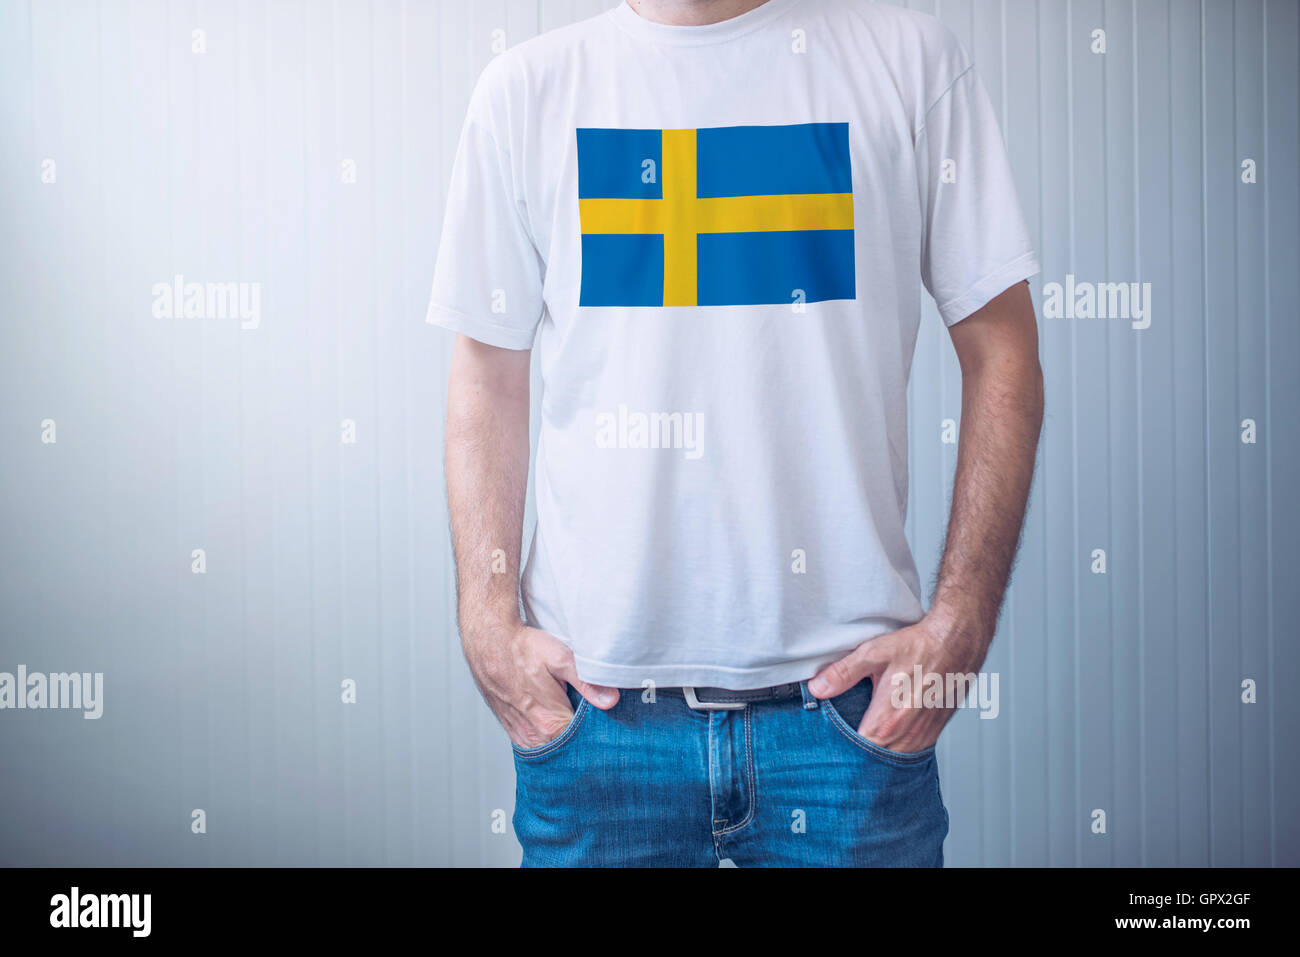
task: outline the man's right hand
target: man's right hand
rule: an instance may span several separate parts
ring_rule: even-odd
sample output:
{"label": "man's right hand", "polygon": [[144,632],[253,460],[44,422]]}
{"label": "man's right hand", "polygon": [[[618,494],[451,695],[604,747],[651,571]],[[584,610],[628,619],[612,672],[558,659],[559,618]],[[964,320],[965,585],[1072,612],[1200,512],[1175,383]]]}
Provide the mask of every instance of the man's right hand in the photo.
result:
{"label": "man's right hand", "polygon": [[[529,450],[530,351],[495,347],[458,334],[449,376],[445,461],[449,508],[456,561],[462,643],[472,673],[489,706],[518,748],[539,747],[559,736],[573,716],[565,685],[566,680],[597,708],[607,709],[618,702],[619,691],[579,681],[572,652],[556,637],[525,625],[519,618],[519,563]],[[497,567],[502,552],[507,567]],[[515,544],[507,551],[502,542]]]}
{"label": "man's right hand", "polygon": [[486,701],[516,746],[527,749],[541,746],[555,739],[564,731],[574,714],[565,689],[566,681],[594,706],[604,710],[613,707],[619,699],[619,689],[592,684],[579,680],[573,655],[569,648],[552,635],[519,622],[503,626],[471,630],[462,636],[467,662]]}

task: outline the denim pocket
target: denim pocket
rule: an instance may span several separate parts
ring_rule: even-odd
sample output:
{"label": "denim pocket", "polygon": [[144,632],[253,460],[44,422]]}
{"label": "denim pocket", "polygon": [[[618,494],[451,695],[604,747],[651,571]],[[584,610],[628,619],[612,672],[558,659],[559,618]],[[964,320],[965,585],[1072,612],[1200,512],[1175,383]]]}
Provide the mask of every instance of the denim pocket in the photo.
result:
{"label": "denim pocket", "polygon": [[560,734],[552,740],[533,747],[523,748],[511,741],[511,745],[516,757],[530,759],[554,753],[572,740],[577,733],[591,706],[587,700],[583,698],[570,686],[566,686],[570,702],[574,707],[574,712],[568,723]]}
{"label": "denim pocket", "polygon": [[872,686],[869,677],[842,694],[830,699],[822,699],[820,706],[834,728],[856,747],[881,760],[896,766],[910,767],[922,765],[934,756],[935,745],[918,752],[898,752],[883,747],[864,737],[856,730],[866,712],[872,696]]}

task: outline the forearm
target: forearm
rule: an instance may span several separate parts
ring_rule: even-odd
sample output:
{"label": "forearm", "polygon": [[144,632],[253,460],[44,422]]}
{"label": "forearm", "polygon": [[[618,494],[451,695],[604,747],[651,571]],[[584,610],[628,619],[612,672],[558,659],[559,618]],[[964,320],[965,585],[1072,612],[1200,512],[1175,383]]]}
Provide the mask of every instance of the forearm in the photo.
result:
{"label": "forearm", "polygon": [[460,338],[457,343],[451,367],[446,426],[445,469],[457,578],[459,619],[462,635],[467,641],[477,632],[520,621],[518,591],[523,514],[529,455],[528,418],[528,353],[507,353]]}
{"label": "forearm", "polygon": [[964,660],[981,664],[993,635],[1018,545],[1032,477],[1043,412],[1043,383],[1036,352],[1007,350],[986,356],[969,356],[963,361],[962,414],[958,456],[947,536],[930,617]]}
{"label": "forearm", "polygon": [[446,480],[457,574],[459,623],[466,660],[484,699],[517,745],[530,748],[558,737],[574,714],[565,690],[566,682],[599,708],[611,708],[619,699],[618,691],[590,684],[579,677],[571,650],[555,637],[521,622],[519,603],[519,580],[522,527],[529,458],[529,352],[492,347],[458,335],[451,366],[446,431]]}

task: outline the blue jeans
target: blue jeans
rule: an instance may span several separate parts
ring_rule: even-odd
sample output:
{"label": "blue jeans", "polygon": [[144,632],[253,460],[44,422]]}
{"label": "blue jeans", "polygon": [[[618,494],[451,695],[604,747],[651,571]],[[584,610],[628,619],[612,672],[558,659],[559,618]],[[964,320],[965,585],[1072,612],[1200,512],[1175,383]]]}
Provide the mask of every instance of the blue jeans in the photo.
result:
{"label": "blue jeans", "polygon": [[836,698],[818,702],[802,684],[802,699],[752,704],[732,711],[693,711],[683,698],[660,692],[652,704],[639,689],[623,690],[619,703],[610,711],[597,710],[568,687],[575,714],[559,738],[535,748],[514,748],[517,782],[514,830],[523,847],[523,866],[843,866],[941,866],[949,816],[941,797],[934,749],[904,754],[883,749],[855,733],[872,695],[869,678]]}

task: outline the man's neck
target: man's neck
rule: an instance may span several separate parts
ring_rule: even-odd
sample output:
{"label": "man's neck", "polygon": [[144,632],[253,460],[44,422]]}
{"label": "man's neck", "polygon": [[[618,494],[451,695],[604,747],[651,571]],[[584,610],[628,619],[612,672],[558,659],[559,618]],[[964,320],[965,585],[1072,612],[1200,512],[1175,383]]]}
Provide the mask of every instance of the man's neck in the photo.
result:
{"label": "man's neck", "polygon": [[739,16],[763,4],[767,0],[624,0],[636,13],[645,19],[653,22],[671,25],[696,26],[716,23]]}

